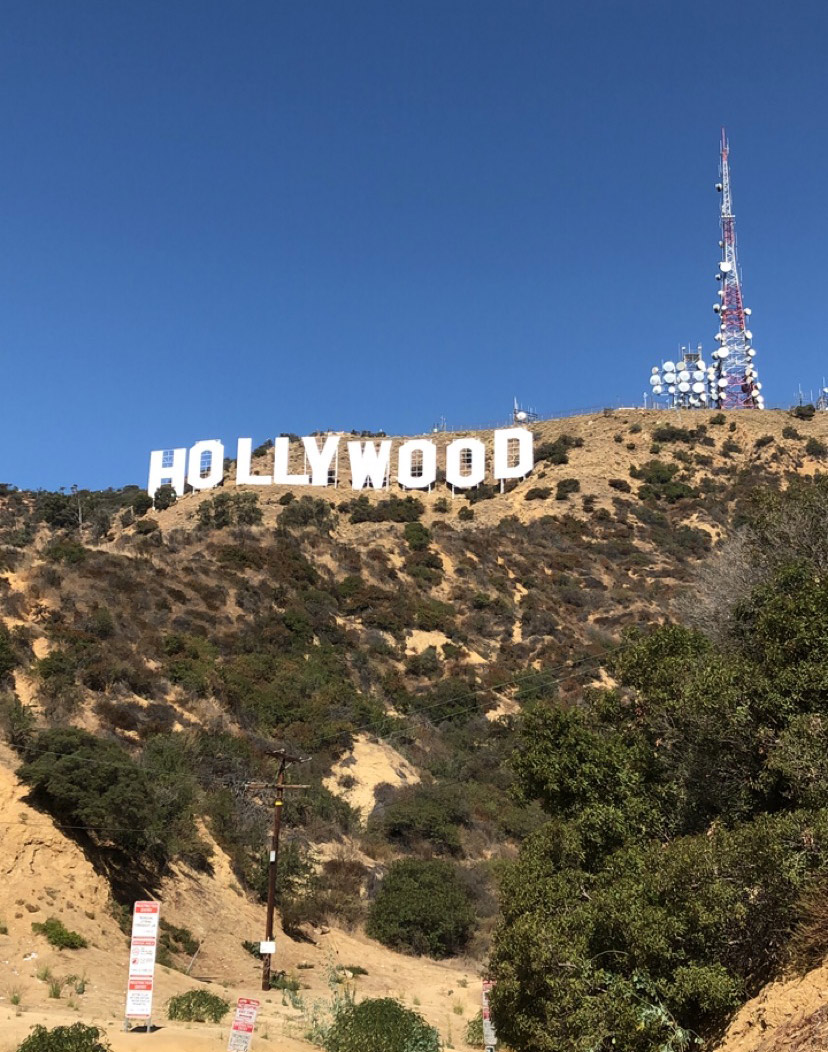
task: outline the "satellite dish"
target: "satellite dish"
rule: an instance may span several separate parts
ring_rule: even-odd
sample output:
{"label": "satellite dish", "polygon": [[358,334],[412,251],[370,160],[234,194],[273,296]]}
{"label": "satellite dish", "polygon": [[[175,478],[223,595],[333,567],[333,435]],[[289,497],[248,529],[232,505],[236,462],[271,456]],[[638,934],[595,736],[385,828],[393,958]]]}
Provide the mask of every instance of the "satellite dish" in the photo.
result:
{"label": "satellite dish", "polygon": [[723,261],[719,264],[721,273],[729,273],[732,269],[732,264],[728,261]]}
{"label": "satellite dish", "polygon": [[728,386],[728,382],[727,378],[723,377],[717,381],[719,388],[724,388]]}
{"label": "satellite dish", "polygon": [[698,395],[703,393],[705,390],[705,384],[701,382],[695,382],[692,386],[693,392]]}
{"label": "satellite dish", "polygon": [[664,372],[664,380],[667,384],[671,384],[675,383],[676,379],[676,375],[674,371]]}
{"label": "satellite dish", "polygon": [[669,385],[668,388],[668,393],[673,394],[675,394],[676,389],[674,385]]}
{"label": "satellite dish", "polygon": [[762,383],[757,381],[755,384],[755,389],[757,390],[761,390],[762,388]]}
{"label": "satellite dish", "polygon": [[522,410],[517,412],[516,416],[516,420],[522,422],[527,420],[529,414]]}
{"label": "satellite dish", "polygon": [[752,338],[752,332],[748,330],[745,330],[745,336],[747,340],[753,339]]}
{"label": "satellite dish", "polygon": [[651,369],[651,373],[654,374],[658,374],[660,370],[659,369],[658,367],[654,367]]}
{"label": "satellite dish", "polygon": [[722,183],[718,183],[714,185],[718,193],[723,191],[723,185]]}
{"label": "satellite dish", "polygon": [[675,371],[676,365],[671,361],[666,361],[663,366],[664,372],[671,372]]}
{"label": "satellite dish", "polygon": [[706,364],[703,360],[699,359],[695,364],[697,370],[703,371],[707,368]]}
{"label": "satellite dish", "polygon": [[649,381],[651,386],[657,386],[660,382],[660,377],[657,373],[650,376]]}
{"label": "satellite dish", "polygon": [[704,379],[705,374],[702,367],[702,369],[697,369],[692,372],[692,379],[695,381],[699,381]]}
{"label": "satellite dish", "polygon": [[690,391],[690,384],[685,381],[681,381],[678,386],[680,392],[685,393]]}
{"label": "satellite dish", "polygon": [[756,353],[755,349],[751,347],[747,350],[747,354],[751,357],[755,357]]}
{"label": "satellite dish", "polygon": [[752,309],[747,307],[744,310],[745,315],[750,316],[752,313]]}
{"label": "satellite dish", "polygon": [[707,401],[708,397],[706,393],[702,393],[699,397],[699,400],[703,403]]}
{"label": "satellite dish", "polygon": [[663,388],[660,384],[653,387],[653,393],[657,395],[661,395],[663,392]]}
{"label": "satellite dish", "polygon": [[721,282],[722,278],[721,274],[717,273],[716,276],[716,280]]}
{"label": "satellite dish", "polygon": [[678,377],[680,381],[688,381],[690,378],[690,372],[685,369],[678,373]]}
{"label": "satellite dish", "polygon": [[715,334],[714,338],[718,341],[722,341],[724,340],[724,336],[720,332]]}
{"label": "satellite dish", "polygon": [[714,312],[719,313],[722,309],[719,303],[715,303],[712,308]]}

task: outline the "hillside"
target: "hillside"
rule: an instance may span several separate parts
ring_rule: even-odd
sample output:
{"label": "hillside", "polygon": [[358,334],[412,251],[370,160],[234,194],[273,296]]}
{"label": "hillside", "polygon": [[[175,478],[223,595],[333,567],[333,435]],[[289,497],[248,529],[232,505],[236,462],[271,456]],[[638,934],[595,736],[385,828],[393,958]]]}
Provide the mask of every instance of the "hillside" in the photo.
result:
{"label": "hillside", "polygon": [[[88,992],[72,998],[85,1021],[102,1020],[116,1043],[126,946],[118,906],[143,893],[160,897],[168,924],[186,931],[162,972],[160,1001],[203,980],[234,996],[255,992],[257,964],[240,943],[260,937],[269,792],[250,785],[273,781],[274,767],[261,743],[276,743],[308,758],[289,777],[310,786],[287,802],[278,967],[301,984],[298,997],[275,991],[264,1020],[279,1048],[302,1048],[310,1004],[328,998],[331,968],[361,965],[369,974],[349,978],[361,996],[396,996],[422,1014],[459,1048],[479,1000],[479,979],[498,917],[495,878],[545,820],[541,806],[511,793],[523,705],[550,694],[575,705],[589,687],[613,685],[633,627],[707,616],[711,599],[693,601],[718,546],[745,518],[753,497],[824,472],[828,457],[828,413],[803,421],[782,413],[663,413],[633,410],[535,424],[537,465],[531,476],[501,492],[489,486],[454,496],[439,483],[432,493],[235,487],[187,495],[163,510],[146,510],[136,489],[90,493],[75,496],[2,490],[0,501],[0,679],[7,747],[0,755],[3,859],[1,991],[18,990],[25,1015],[8,1014],[14,1039],[53,1002],[65,1013],[69,995],[54,999],[36,973],[44,961],[68,975],[70,951],[51,951],[30,925],[54,914],[91,942],[78,958],[89,979]],[[370,918],[379,887],[400,860],[443,867],[467,899],[473,918],[448,934],[379,931]],[[49,763],[82,756],[101,800],[87,811],[49,782]],[[190,978],[184,975],[190,938],[200,947]],[[727,1052],[777,1048],[766,1044],[734,1043]],[[147,787],[144,801],[132,797],[135,785]],[[125,773],[111,797],[114,769]]]}

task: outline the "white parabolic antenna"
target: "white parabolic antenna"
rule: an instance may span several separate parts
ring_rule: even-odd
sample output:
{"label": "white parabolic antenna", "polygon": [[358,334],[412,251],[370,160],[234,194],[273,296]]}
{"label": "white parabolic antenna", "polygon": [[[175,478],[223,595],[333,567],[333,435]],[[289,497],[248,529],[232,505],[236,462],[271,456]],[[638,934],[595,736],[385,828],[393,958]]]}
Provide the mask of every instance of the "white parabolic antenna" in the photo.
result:
{"label": "white parabolic antenna", "polygon": [[676,365],[671,361],[666,361],[663,366],[664,372],[671,372],[675,371]]}
{"label": "white parabolic antenna", "polygon": [[676,379],[676,374],[672,371],[667,371],[664,375],[664,379],[666,383],[671,384],[675,383]]}
{"label": "white parabolic antenna", "polygon": [[722,273],[728,273],[732,268],[732,264],[728,261],[722,261],[719,266]]}
{"label": "white parabolic antenna", "polygon": [[695,394],[702,394],[705,389],[705,384],[698,381],[692,384],[692,389]]}
{"label": "white parabolic antenna", "polygon": [[658,373],[651,375],[649,382],[650,382],[651,386],[657,386],[660,382],[660,378]]}

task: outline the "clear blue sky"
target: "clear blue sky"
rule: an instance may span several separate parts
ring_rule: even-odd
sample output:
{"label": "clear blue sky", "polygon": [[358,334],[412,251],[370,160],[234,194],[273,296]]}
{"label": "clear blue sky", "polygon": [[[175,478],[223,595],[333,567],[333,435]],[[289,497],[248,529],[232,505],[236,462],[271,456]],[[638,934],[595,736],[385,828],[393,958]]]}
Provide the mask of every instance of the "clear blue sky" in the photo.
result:
{"label": "clear blue sky", "polygon": [[514,395],[547,413],[642,397],[650,367],[689,340],[712,348],[718,232],[716,181],[719,126],[728,126],[744,288],[768,404],[788,403],[798,383],[813,387],[828,370],[825,335],[828,156],[828,6],[823,0],[734,2],[623,0],[375,0],[4,0],[0,36],[0,386],[0,478],[26,487],[144,483],[150,449],[329,427],[422,431],[444,414],[450,424],[471,425],[505,418]]}

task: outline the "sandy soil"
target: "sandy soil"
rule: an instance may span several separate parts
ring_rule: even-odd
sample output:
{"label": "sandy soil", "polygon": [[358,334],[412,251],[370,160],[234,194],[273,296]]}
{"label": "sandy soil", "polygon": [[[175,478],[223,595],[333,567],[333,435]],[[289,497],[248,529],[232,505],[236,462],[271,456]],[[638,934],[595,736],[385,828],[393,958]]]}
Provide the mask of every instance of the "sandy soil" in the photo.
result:
{"label": "sandy soil", "polygon": [[395,787],[415,784],[420,781],[419,773],[403,756],[387,744],[372,739],[365,735],[359,735],[354,740],[353,747],[334,764],[330,775],[323,783],[330,791],[344,799],[366,819],[374,809],[376,787],[385,783]]}

